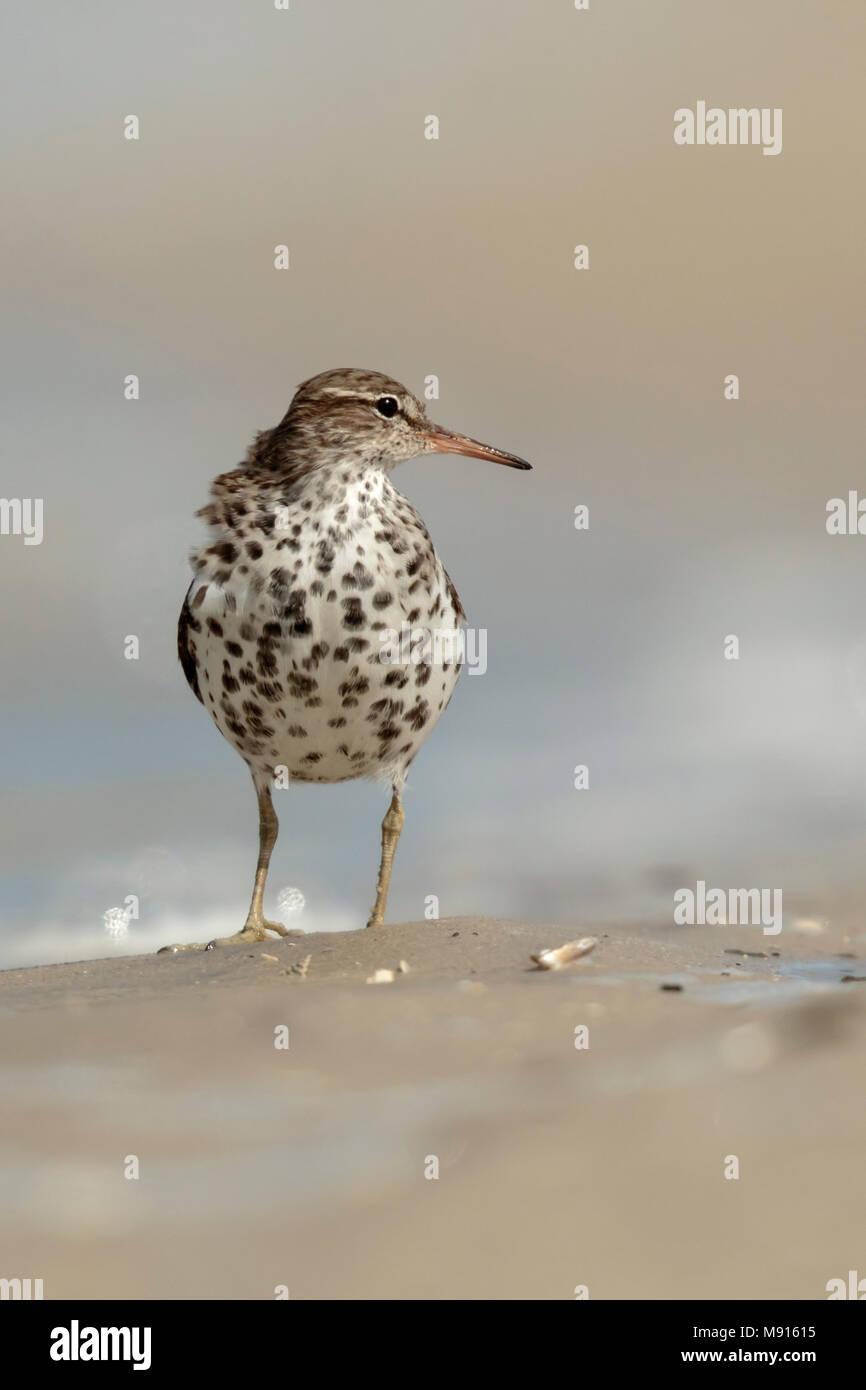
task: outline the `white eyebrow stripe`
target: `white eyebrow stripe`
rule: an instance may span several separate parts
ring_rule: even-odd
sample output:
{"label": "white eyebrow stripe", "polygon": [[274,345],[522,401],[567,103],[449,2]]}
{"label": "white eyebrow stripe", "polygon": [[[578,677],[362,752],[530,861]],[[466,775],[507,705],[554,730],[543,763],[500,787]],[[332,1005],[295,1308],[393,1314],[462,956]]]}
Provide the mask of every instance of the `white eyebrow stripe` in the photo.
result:
{"label": "white eyebrow stripe", "polygon": [[391,395],[391,392],[369,392],[357,389],[333,387],[331,388],[323,388],[322,394],[331,394],[344,397],[360,398],[373,401],[380,399],[384,394]]}

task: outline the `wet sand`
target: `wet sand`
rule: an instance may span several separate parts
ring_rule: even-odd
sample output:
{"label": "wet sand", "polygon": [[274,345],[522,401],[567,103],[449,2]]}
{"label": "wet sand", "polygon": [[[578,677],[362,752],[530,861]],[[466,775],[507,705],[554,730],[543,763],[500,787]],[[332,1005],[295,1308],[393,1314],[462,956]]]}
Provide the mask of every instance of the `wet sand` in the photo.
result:
{"label": "wet sand", "polygon": [[[0,1069],[4,1122],[0,1151],[4,1276],[43,1278],[45,1297],[270,1298],[284,1285],[292,1298],[572,1298],[580,1285],[594,1298],[826,1298],[826,1281],[863,1266],[866,1124],[866,943],[829,932],[764,936],[759,929],[556,926],[460,918],[172,956],[143,956],[10,971],[0,975]],[[563,972],[534,971],[530,953],[590,933],[600,939],[594,952]],[[376,969],[397,968],[402,959],[410,969],[385,985],[364,983]],[[275,1047],[275,1029],[289,1028],[289,1049]],[[575,1048],[575,1028],[587,1027],[589,1047]],[[124,1177],[135,1155],[140,1177]]]}

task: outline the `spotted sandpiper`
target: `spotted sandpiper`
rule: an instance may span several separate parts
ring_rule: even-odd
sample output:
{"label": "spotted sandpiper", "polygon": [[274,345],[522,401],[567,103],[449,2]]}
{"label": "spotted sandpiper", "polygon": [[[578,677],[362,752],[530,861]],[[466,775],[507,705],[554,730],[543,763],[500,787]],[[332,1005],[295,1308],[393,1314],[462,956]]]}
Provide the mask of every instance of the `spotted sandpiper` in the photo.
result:
{"label": "spotted sandpiper", "polygon": [[[401,797],[409,766],[451,697],[461,667],[460,630],[465,613],[420,516],[389,479],[395,464],[424,454],[454,453],[528,470],[524,459],[431,423],[421,402],[400,383],[378,372],[336,368],[302,383],[281,423],[257,435],[242,466],[215,479],[203,516],[211,537],[191,558],[195,575],[180,613],[177,651],[190,687],[251,771],[259,808],[259,853],[249,913],[239,933],[207,944],[162,948],[170,951],[265,940],[267,932],[288,936],[287,927],[263,917],[263,901],[269,861],[279,831],[270,788],[287,782],[332,783],[373,777],[391,788],[391,803],[382,823],[378,892],[367,925],[383,925],[394,854],[404,821]],[[393,647],[393,635],[409,632],[412,646]]]}

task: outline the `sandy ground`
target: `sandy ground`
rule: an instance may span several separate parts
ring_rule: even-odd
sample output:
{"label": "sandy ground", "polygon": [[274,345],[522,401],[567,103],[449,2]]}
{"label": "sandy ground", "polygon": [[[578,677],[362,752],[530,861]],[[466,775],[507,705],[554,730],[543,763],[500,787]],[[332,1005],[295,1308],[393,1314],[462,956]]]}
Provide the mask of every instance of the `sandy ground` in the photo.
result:
{"label": "sandy ground", "polygon": [[[826,1281],[865,1267],[866,989],[866,958],[864,939],[740,928],[607,928],[593,954],[558,974],[533,971],[529,953],[590,932],[590,928],[459,918],[176,956],[147,956],[11,971],[0,976],[0,1068],[4,1121],[0,1152],[3,1276],[43,1278],[45,1297],[272,1298],[280,1285],[294,1298],[570,1299],[584,1285],[592,1298],[826,1298]],[[369,985],[366,976],[405,960],[410,970],[391,984]],[[275,1029],[289,1028],[289,1049],[275,1048]],[[575,1028],[588,1027],[588,1048],[575,1048]],[[731,1155],[739,1161],[739,1179],[725,1178]],[[123,1176],[133,1154],[140,1177]]]}

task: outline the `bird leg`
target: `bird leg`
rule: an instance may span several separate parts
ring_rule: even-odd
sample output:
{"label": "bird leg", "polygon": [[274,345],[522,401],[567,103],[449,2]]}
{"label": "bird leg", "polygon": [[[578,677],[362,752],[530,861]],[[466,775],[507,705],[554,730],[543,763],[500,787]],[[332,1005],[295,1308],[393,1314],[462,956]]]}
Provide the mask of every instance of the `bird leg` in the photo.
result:
{"label": "bird leg", "polygon": [[405,819],[399,791],[394,788],[391,804],[383,819],[381,840],[382,844],[376,902],[367,925],[369,927],[383,925],[394,857]]}
{"label": "bird leg", "polygon": [[259,808],[259,850],[252,897],[246,921],[242,929],[227,938],[218,938],[206,943],[195,943],[163,947],[159,953],[167,952],[172,953],[185,950],[208,950],[218,945],[260,942],[267,940],[267,932],[272,932],[282,937],[304,935],[301,931],[288,929],[281,923],[269,921],[263,916],[263,900],[270,858],[278,835],[278,820],[273,807],[269,786],[256,788]]}

